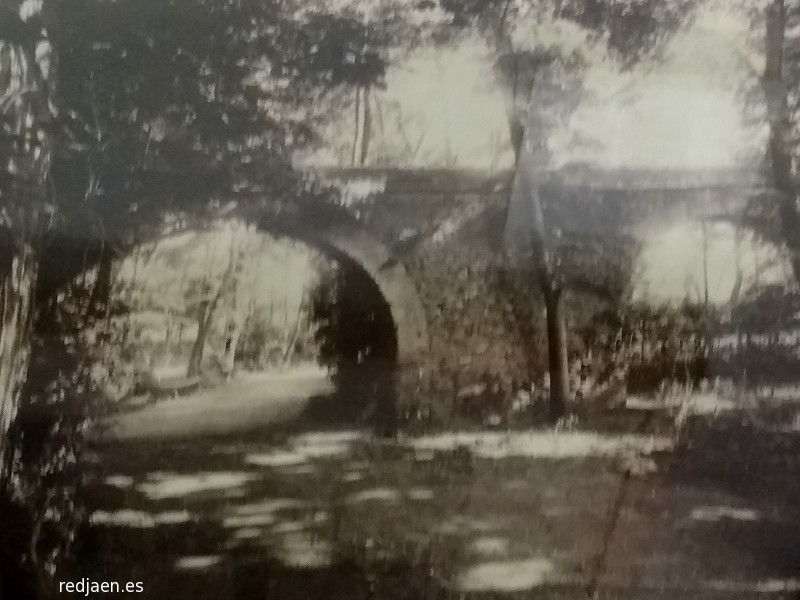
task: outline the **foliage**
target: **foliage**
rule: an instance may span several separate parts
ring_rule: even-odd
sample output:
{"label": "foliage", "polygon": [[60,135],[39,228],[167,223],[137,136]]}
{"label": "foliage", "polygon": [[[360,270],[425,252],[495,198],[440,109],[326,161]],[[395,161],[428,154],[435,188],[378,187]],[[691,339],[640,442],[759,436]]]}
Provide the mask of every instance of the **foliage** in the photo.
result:
{"label": "foliage", "polygon": [[397,351],[397,332],[390,310],[375,283],[355,265],[340,262],[319,284],[312,293],[310,307],[310,320],[315,326],[315,339],[319,352],[319,361],[334,371],[334,378],[341,401],[341,413],[357,418],[373,410],[383,433],[392,433],[396,424],[396,405],[393,370]]}
{"label": "foliage", "polygon": [[652,306],[641,303],[632,303],[598,312],[578,333],[586,350],[580,358],[581,377],[601,384],[613,379],[623,377],[627,379],[629,392],[653,391],[666,382],[696,383],[709,376],[708,367],[713,332],[712,326],[720,318],[705,307],[688,303],[677,306]]}
{"label": "foliage", "polygon": [[116,378],[117,348],[108,332],[87,322],[82,307],[90,290],[77,284],[69,294],[61,300],[57,311],[44,310],[39,313],[33,343],[31,360],[19,410],[9,431],[0,480],[0,502],[6,505],[3,512],[14,511],[18,516],[0,541],[0,552],[9,553],[2,574],[5,583],[12,581],[19,598],[49,596],[55,573],[69,560],[74,535],[85,514],[76,497],[82,482],[87,441],[86,435],[88,423],[103,412],[111,380]]}
{"label": "foliage", "polygon": [[325,100],[338,86],[381,79],[384,67],[379,40],[370,28],[352,19],[303,9],[301,5],[271,1],[220,2],[216,0],[153,2],[83,0],[55,4],[51,35],[58,60],[58,92],[55,100],[61,111],[61,132],[52,174],[67,224],[78,219],[125,234],[137,224],[170,211],[199,211],[211,201],[239,197],[254,191],[277,199],[292,190],[296,180],[289,167],[290,152],[312,139],[314,121],[324,117]]}
{"label": "foliage", "polygon": [[312,295],[311,320],[317,323],[315,336],[320,344],[320,360],[325,365],[334,368],[344,368],[375,360],[392,360],[396,352],[396,335],[394,322],[382,296],[368,276],[352,265],[340,264],[337,269],[324,278]]}

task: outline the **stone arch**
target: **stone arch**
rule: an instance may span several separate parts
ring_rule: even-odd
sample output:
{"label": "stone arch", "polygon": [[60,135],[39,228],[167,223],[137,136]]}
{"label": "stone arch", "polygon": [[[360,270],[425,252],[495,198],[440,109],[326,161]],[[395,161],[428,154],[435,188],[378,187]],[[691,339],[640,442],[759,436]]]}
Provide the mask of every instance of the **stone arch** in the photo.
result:
{"label": "stone arch", "polygon": [[423,361],[430,348],[430,339],[425,311],[416,285],[403,264],[395,259],[390,248],[370,233],[366,228],[353,218],[342,218],[331,224],[310,228],[273,228],[268,221],[260,223],[258,228],[265,233],[274,233],[304,242],[332,258],[357,266],[373,281],[386,302],[395,325],[397,346],[397,362],[402,365],[413,365]]}
{"label": "stone arch", "polygon": [[[310,210],[305,219],[296,219],[302,225],[288,226],[274,215],[255,214],[251,211],[231,211],[227,216],[232,219],[240,218],[256,226],[259,231],[303,242],[332,258],[347,262],[360,268],[374,283],[388,306],[396,329],[397,349],[397,362],[401,365],[415,365],[423,362],[430,348],[430,336],[425,310],[416,284],[403,264],[395,258],[390,247],[373,234],[344,208],[326,205],[319,212]],[[55,293],[84,272],[93,268],[100,262],[104,244],[98,240],[87,240],[84,236],[63,233],[50,241],[51,251],[41,265],[37,297],[40,302],[48,301]],[[189,223],[168,234],[154,234],[147,239],[138,239],[136,245],[188,231],[205,229],[204,225]],[[132,245],[122,245],[130,249]]]}

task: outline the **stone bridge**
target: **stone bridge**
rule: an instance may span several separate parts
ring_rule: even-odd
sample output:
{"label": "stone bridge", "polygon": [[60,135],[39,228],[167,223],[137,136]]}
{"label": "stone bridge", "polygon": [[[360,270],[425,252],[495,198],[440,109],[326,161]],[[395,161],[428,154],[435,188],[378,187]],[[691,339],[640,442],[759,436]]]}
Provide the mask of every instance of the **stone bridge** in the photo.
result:
{"label": "stone bridge", "polygon": [[[508,391],[542,375],[546,362],[542,305],[535,287],[510,271],[502,243],[512,173],[444,170],[352,169],[316,169],[317,178],[340,190],[341,202],[336,206],[307,204],[299,226],[279,228],[269,210],[247,214],[264,232],[279,233],[304,241],[332,258],[356,267],[368,276],[385,301],[396,330],[396,357],[400,367],[402,396],[418,401],[453,399],[458,389],[487,380]],[[658,228],[689,220],[737,218],[762,188],[759,174],[741,171],[665,172],[599,172],[586,169],[571,169],[553,173],[540,182],[548,226],[577,236],[644,238]],[[60,274],[65,255],[56,249],[53,268],[42,270]],[[73,262],[88,267],[85,243]]]}
{"label": "stone bridge", "polygon": [[[542,308],[535,289],[511,273],[501,244],[512,174],[445,170],[341,169],[318,169],[318,177],[341,190],[343,207],[350,217],[344,225],[317,224],[311,244],[349,258],[373,279],[388,303],[397,329],[398,358],[402,366],[404,394],[418,399],[453,398],[458,389],[488,379],[507,390],[541,375],[545,364]],[[587,169],[571,169],[553,173],[541,183],[547,225],[577,236],[613,236],[643,239],[662,228],[692,220],[715,219],[736,220],[762,187],[760,174],[746,171],[651,172],[635,171],[598,172]]]}

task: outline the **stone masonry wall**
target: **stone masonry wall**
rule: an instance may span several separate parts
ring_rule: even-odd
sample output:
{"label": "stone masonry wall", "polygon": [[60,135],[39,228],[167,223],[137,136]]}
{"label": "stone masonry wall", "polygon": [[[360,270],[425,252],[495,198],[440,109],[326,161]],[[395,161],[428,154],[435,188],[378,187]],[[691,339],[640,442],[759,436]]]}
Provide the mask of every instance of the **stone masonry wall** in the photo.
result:
{"label": "stone masonry wall", "polygon": [[365,225],[394,247],[395,254],[404,264],[415,282],[425,310],[431,339],[430,351],[414,372],[406,372],[401,381],[401,396],[405,403],[428,405],[438,414],[449,415],[458,408],[459,397],[472,387],[484,384],[495,389],[497,398],[508,398],[514,390],[540,377],[545,369],[546,358],[543,317],[537,293],[520,288],[508,268],[500,243],[505,212],[505,193],[501,190],[448,190],[425,189],[393,191],[388,185],[386,190],[367,198],[357,210]]}

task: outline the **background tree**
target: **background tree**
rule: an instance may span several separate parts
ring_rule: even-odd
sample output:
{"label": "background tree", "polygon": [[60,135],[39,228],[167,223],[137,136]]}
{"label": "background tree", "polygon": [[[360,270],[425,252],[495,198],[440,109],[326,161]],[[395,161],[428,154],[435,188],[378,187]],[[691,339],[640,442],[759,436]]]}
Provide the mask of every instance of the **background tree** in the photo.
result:
{"label": "background tree", "polygon": [[[547,140],[552,131],[573,109],[580,93],[580,73],[587,63],[587,57],[576,51],[542,43],[530,34],[537,22],[568,21],[584,29],[590,38],[604,39],[608,50],[623,67],[630,66],[659,47],[660,43],[684,21],[695,2],[691,0],[616,0],[519,2],[515,0],[440,0],[438,6],[452,16],[452,25],[458,28],[474,28],[481,32],[495,53],[498,78],[505,90],[509,139],[514,155],[516,169],[510,198],[509,223],[513,229],[521,225],[529,229],[523,235],[528,256],[535,266],[523,270],[535,278],[544,300],[547,318],[549,364],[551,388],[550,408],[553,419],[563,414],[569,393],[567,334],[563,302],[564,282],[557,265],[556,241],[545,221],[539,180],[549,164]],[[530,206],[514,210],[513,202]],[[528,165],[519,164],[524,154]],[[540,90],[536,97],[531,96],[534,89]]]}
{"label": "background tree", "polygon": [[769,132],[767,154],[776,201],[781,234],[789,255],[796,279],[800,282],[800,207],[798,203],[799,191],[796,170],[796,156],[798,145],[796,109],[800,87],[800,65],[797,40],[789,33],[800,20],[800,4],[785,0],[772,0],[766,8],[764,16],[764,41],[765,65],[762,82]]}
{"label": "background tree", "polygon": [[[221,206],[233,201],[265,208],[283,205],[305,191],[305,182],[291,168],[292,151],[312,140],[315,124],[325,117],[326,98],[358,77],[366,84],[381,80],[385,59],[379,46],[364,40],[373,25],[296,2],[273,1],[95,0],[25,2],[10,0],[0,3],[0,283],[3,292],[0,307],[0,444],[6,465],[20,465],[20,440],[32,433],[6,435],[12,422],[25,428],[17,413],[33,335],[50,335],[60,343],[36,345],[36,360],[55,365],[64,345],[75,345],[62,320],[63,311],[85,310],[84,298],[66,308],[55,292],[97,260],[102,267],[92,304],[108,306],[107,268],[122,251],[169,228],[180,228],[187,220],[202,221],[217,214]],[[16,520],[35,543],[38,517],[52,508],[51,498],[18,493],[24,475],[14,466],[0,491],[3,514],[25,515]],[[55,413],[55,422],[71,400],[85,393],[86,362],[80,362],[80,372],[59,388],[39,382],[43,397],[30,391],[25,402]],[[0,587],[16,574],[52,572],[51,566],[36,561],[23,542],[0,560]],[[48,438],[51,429],[44,427],[46,448],[57,457],[63,437]],[[79,348],[86,350],[103,346],[113,338],[101,336]],[[33,315],[34,298],[49,298],[48,309]],[[80,436],[82,419],[74,419],[65,436]],[[366,34],[343,37],[338,22]],[[42,369],[41,377],[58,377],[58,370]]]}
{"label": "background tree", "polygon": [[[325,116],[325,99],[342,86],[371,84],[382,78],[385,58],[370,23],[297,3],[248,1],[235,2],[173,0],[165,2],[82,0],[72,3],[45,0],[37,12],[31,3],[4,2],[0,28],[0,96],[3,119],[3,185],[5,278],[12,301],[4,310],[3,353],[0,380],[3,403],[2,432],[14,415],[20,374],[25,361],[27,310],[38,261],[46,265],[39,280],[39,297],[45,297],[59,282],[58,273],[76,272],[87,254],[116,254],[149,228],[159,227],[165,214],[202,216],[215,210],[220,201],[253,199],[278,203],[303,189],[289,164],[292,152],[312,139],[314,124]],[[48,236],[35,238],[46,210]],[[52,84],[55,64],[59,65],[58,86]],[[94,299],[102,302],[101,284]],[[65,253],[64,238],[73,248]]]}

